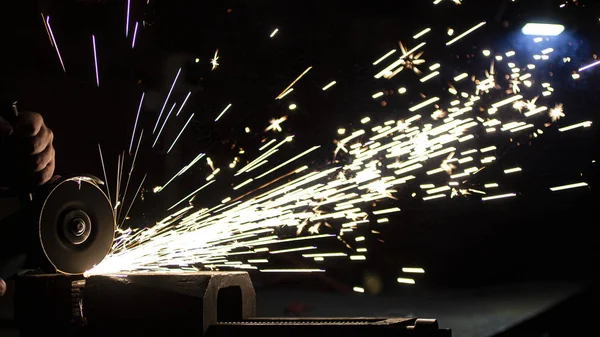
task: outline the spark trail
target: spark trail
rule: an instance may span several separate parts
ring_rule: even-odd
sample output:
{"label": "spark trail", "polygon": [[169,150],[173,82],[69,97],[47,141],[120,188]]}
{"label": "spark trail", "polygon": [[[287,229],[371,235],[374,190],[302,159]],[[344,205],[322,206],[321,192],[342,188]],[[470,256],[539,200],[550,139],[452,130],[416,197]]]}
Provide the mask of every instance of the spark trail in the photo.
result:
{"label": "spark trail", "polygon": [[[592,121],[570,121],[562,104],[554,100],[554,89],[541,69],[550,58],[535,57],[552,52],[540,44],[534,55],[522,55],[514,50],[482,51],[485,66],[475,69],[456,69],[439,62],[426,65],[426,42],[417,41],[411,48],[400,44],[401,56],[396,60],[388,61],[389,52],[375,62],[373,75],[382,82],[382,87],[389,86],[389,80],[405,69],[413,69],[401,75],[416,77],[428,85],[411,91],[421,91],[421,99],[407,105],[403,116],[375,124],[369,116],[342,130],[331,165],[310,167],[299,159],[318,149],[320,145],[284,157],[291,159],[273,160],[274,153],[284,153],[293,136],[266,141],[255,146],[261,153],[255,158],[248,158],[248,165],[231,173],[232,189],[221,202],[209,207],[197,207],[193,199],[214,183],[220,170],[207,158],[212,170],[206,181],[170,208],[173,212],[152,227],[139,230],[120,229],[111,252],[99,265],[88,271],[86,275],[143,271],[194,271],[200,268],[253,269],[265,272],[320,272],[324,269],[275,269],[268,267],[272,255],[291,253],[300,254],[306,259],[320,261],[332,259],[366,260],[365,236],[370,223],[384,224],[390,221],[387,217],[401,211],[402,206],[396,202],[399,195],[409,195],[425,202],[437,202],[458,197],[477,198],[483,202],[497,202],[502,198],[519,198],[519,193],[480,175],[487,168],[498,165],[504,174],[518,175],[531,167],[504,167],[499,143],[542,137],[544,129],[553,128],[563,132],[592,126]],[[465,40],[483,36],[486,28],[482,22],[445,45],[456,49]],[[185,172],[205,154],[201,154],[166,182],[166,186]],[[430,86],[428,80],[442,76],[453,80],[441,86]],[[553,191],[589,186],[585,181],[549,189]],[[339,251],[320,251],[319,244],[339,243]],[[413,36],[415,40],[425,39],[433,33],[429,27]],[[283,99],[295,83],[309,68],[276,98]],[[405,273],[424,273],[423,268],[409,267]],[[171,145],[169,152],[192,118],[192,114]],[[414,284],[413,278],[397,278],[400,283]],[[379,100],[385,99],[384,95],[365,94]],[[278,171],[280,176],[272,178],[268,174]],[[431,72],[421,73],[416,64]],[[283,228],[295,235],[283,235]],[[398,92],[405,96],[407,89],[403,88]],[[264,131],[276,131],[272,125]],[[332,87],[334,80],[323,91]]]}

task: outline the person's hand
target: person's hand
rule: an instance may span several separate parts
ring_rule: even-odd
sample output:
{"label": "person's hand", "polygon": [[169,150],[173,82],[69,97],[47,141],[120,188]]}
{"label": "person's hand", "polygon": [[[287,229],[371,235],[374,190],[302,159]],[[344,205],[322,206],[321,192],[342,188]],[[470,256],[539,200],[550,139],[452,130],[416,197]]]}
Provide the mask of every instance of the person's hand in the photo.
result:
{"label": "person's hand", "polygon": [[15,120],[14,125],[0,117],[0,140],[3,144],[4,150],[2,160],[6,176],[0,178],[8,183],[10,187],[25,188],[32,188],[43,184],[52,178],[55,166],[55,151],[52,144],[53,140],[53,133],[45,124],[41,115],[33,112],[22,112]]}
{"label": "person's hand", "polygon": [[6,284],[0,277],[0,297],[4,295],[6,291]]}

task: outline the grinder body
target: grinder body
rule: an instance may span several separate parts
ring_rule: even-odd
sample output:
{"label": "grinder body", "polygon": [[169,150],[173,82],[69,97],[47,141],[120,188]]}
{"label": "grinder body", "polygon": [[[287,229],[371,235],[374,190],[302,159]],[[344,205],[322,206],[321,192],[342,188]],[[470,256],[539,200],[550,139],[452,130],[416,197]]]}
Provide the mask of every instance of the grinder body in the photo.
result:
{"label": "grinder body", "polygon": [[30,198],[23,198],[20,211],[0,221],[0,277],[6,278],[27,270],[34,270],[46,273],[81,274],[100,262],[107,254],[114,238],[115,226],[114,212],[110,202],[100,187],[101,181],[97,178],[87,175],[74,175],[64,177],[43,186]]}

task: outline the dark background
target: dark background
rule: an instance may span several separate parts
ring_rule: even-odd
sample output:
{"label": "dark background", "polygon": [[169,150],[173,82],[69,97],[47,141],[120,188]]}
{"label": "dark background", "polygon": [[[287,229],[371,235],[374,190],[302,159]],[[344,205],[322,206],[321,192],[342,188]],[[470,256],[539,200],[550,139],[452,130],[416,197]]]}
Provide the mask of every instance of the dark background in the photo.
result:
{"label": "dark background", "polygon": [[[183,67],[181,80],[171,96],[180,103],[189,90],[193,92],[182,114],[165,130],[163,139],[173,139],[192,111],[196,116],[172,153],[165,155],[171,141],[159,142],[156,148],[139,157],[139,171],[132,179],[137,187],[143,172],[149,173],[144,189],[160,185],[201,152],[206,152],[224,169],[238,148],[258,144],[270,119],[288,115],[290,119],[283,124],[285,134],[297,134],[296,150],[323,143],[326,152],[309,160],[314,163],[328,163],[337,129],[357,122],[367,114],[380,121],[408,116],[406,109],[422,99],[417,95],[386,97],[386,108],[369,96],[375,91],[419,84],[375,81],[371,64],[377,58],[428,25],[441,34],[438,39],[443,42],[446,26],[461,32],[482,20],[488,20],[487,35],[468,38],[458,48],[429,47],[424,57],[430,65],[435,60],[452,65],[467,62],[463,56],[486,46],[519,47],[519,29],[523,23],[541,17],[562,22],[568,27],[565,36],[576,45],[568,52],[573,62],[554,65],[556,100],[564,103],[568,121],[594,120],[598,112],[600,73],[592,68],[576,83],[570,77],[571,71],[591,62],[598,47],[598,4],[593,1],[573,3],[559,10],[557,1],[465,1],[461,7],[446,0],[436,9],[427,1],[385,1],[367,2],[321,1],[149,1],[132,1],[131,22],[140,21],[135,50],[130,48],[131,40],[124,37],[125,1],[17,1],[2,11],[1,95],[19,100],[21,110],[39,110],[56,135],[57,174],[83,172],[103,176],[96,144],[101,143],[110,177],[114,181],[117,154],[128,147],[141,92],[147,92],[140,123],[149,133],[178,67]],[[440,286],[468,286],[528,280],[590,280],[594,272],[598,196],[595,190],[598,135],[595,126],[564,134],[552,133],[541,142],[504,144],[503,167],[517,165],[530,168],[508,183],[519,193],[519,198],[486,204],[471,198],[425,203],[405,192],[398,202],[403,211],[391,218],[379,237],[368,237],[369,260],[361,264],[346,262],[328,267],[328,282],[309,276],[262,279],[256,281],[293,283],[297,287],[342,288],[361,284],[365,270],[380,275],[389,290],[400,287],[395,281],[404,265],[422,266],[428,272],[416,283]],[[131,214],[147,224],[194,186],[201,186],[209,172],[203,163],[157,198],[147,192]],[[40,14],[51,15],[51,24],[67,69],[64,74],[44,29]],[[228,196],[219,192],[233,184],[226,179],[198,198],[208,205]],[[552,194],[547,187],[574,180],[586,180],[592,187]],[[285,100],[272,99],[310,64],[314,67]],[[96,89],[90,34],[96,34],[99,58],[100,87]],[[209,61],[218,47],[221,66],[211,72]],[[230,101],[233,108],[216,124],[212,121]],[[283,266],[293,266],[303,262],[292,255],[279,263]],[[331,90],[323,93],[320,88],[334,79],[339,83]],[[300,107],[292,113],[286,107],[293,102]],[[276,38],[268,39],[274,28],[280,28]],[[253,130],[249,135],[244,132],[246,125]]]}

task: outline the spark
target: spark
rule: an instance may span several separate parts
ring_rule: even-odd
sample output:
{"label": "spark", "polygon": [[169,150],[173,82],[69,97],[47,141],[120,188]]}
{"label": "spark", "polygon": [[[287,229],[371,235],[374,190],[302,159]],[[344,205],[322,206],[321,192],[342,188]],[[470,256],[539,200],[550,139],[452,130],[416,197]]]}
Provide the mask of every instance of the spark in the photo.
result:
{"label": "spark", "polygon": [[565,185],[553,187],[550,188],[551,191],[556,192],[554,191],[559,191],[576,188],[582,187],[586,187],[589,185],[585,182],[578,182],[580,183],[576,183]]}
{"label": "spark", "polygon": [[100,144],[98,144],[98,146],[101,162],[102,167],[104,175],[104,179],[107,190],[107,195],[109,198],[109,202],[112,204],[111,194],[110,193],[107,176],[105,166],[101,148]]}
{"label": "spark", "polygon": [[289,90],[291,90],[293,85],[298,81],[307,73],[312,69],[312,66],[310,66],[299,75],[295,80],[290,83],[287,88],[280,93],[275,99],[281,99],[285,93]]}
{"label": "spark", "polygon": [[181,68],[179,68],[177,73],[172,84],[161,109],[157,120],[152,133],[154,134],[161,118],[168,101],[171,95],[172,91],[175,86],[181,71]]}
{"label": "spark", "polygon": [[431,31],[431,28],[425,28],[425,29],[421,31],[413,36],[413,39],[417,39],[423,36]]}
{"label": "spark", "polygon": [[145,96],[145,92],[143,92],[141,97],[137,112],[136,117],[134,124],[134,127],[132,133],[129,149],[129,153],[131,154],[132,146],[136,130],[139,117],[143,103],[144,98]]}
{"label": "spark", "polygon": [[410,278],[397,278],[397,282],[399,283],[410,284],[415,284],[415,280]]}
{"label": "spark", "polygon": [[396,49],[393,49],[378,59],[374,62],[373,63],[374,66],[380,63],[384,60],[391,55],[396,52]]}
{"label": "spark", "polygon": [[41,14],[42,21],[43,19],[44,26],[46,30],[48,37],[52,47],[54,47],[54,45],[50,32],[48,28],[48,23],[47,25],[46,19],[43,13],[39,13]]}
{"label": "spark", "polygon": [[324,91],[330,88],[337,83],[335,82],[337,81],[333,81],[331,82],[322,88],[323,92]]}
{"label": "spark", "polygon": [[219,58],[218,53],[219,49],[217,48],[213,57],[210,61],[210,63],[212,66],[211,71],[214,71],[219,65],[218,60]]}
{"label": "spark", "polygon": [[[254,158],[240,158],[243,151],[236,143],[234,159],[226,161],[232,169],[239,165],[235,177],[246,174],[235,181],[226,181],[229,191],[241,194],[221,195],[213,205],[200,207],[194,200],[218,185],[214,182],[230,172],[217,168],[207,157],[207,162],[212,171],[204,184],[170,207],[168,215],[154,226],[140,230],[121,230],[109,255],[104,261],[86,274],[134,271],[165,271],[164,265],[179,265],[182,271],[190,270],[198,262],[211,269],[228,268],[257,269],[262,272],[303,273],[325,271],[320,269],[263,269],[253,265],[269,266],[270,260],[263,257],[281,254],[293,254],[317,261],[324,261],[330,258],[360,261],[367,259],[367,248],[359,247],[371,240],[365,235],[378,234],[370,229],[361,230],[376,222],[382,226],[390,221],[384,214],[401,211],[395,203],[403,193],[425,201],[436,200],[448,202],[457,197],[471,198],[483,201],[513,197],[517,194],[486,195],[499,184],[477,182],[479,171],[494,165],[506,165],[501,160],[504,153],[486,141],[484,130],[497,129],[493,139],[533,127],[542,119],[540,113],[548,108],[536,106],[536,87],[518,89],[519,82],[527,79],[538,84],[536,71],[520,76],[510,69],[517,69],[516,64],[498,63],[498,67],[506,67],[509,74],[505,81],[495,82],[494,60],[485,71],[486,78],[479,80],[472,69],[467,72],[457,71],[460,91],[451,84],[446,86],[450,97],[441,98],[414,90],[420,97],[409,110],[413,114],[379,123],[367,115],[354,124],[334,128],[339,137],[335,142],[334,160],[323,166],[315,167],[303,164],[321,147],[317,145],[286,155],[292,146],[286,146],[295,136],[264,138],[256,143],[259,154]],[[423,55],[424,42],[409,51],[400,43],[402,55],[374,77],[391,78]],[[341,242],[345,248],[338,251],[323,252],[318,248],[327,240]],[[264,131],[282,132],[281,124],[288,116],[270,122]],[[158,192],[189,169],[203,154],[199,154],[193,161],[168,180]],[[289,94],[298,80],[308,71],[310,67],[278,95],[277,100]],[[433,72],[448,69],[435,62],[427,68]],[[169,149],[173,147],[192,118],[192,114]],[[495,51],[495,55],[514,56],[513,51]],[[422,268],[407,268],[403,272],[423,273]],[[525,113],[519,114],[505,105],[516,107]],[[271,176],[259,185],[255,182],[267,175]],[[584,122],[572,127],[591,126],[591,122]],[[397,92],[406,94],[406,88],[402,87]],[[334,81],[321,89],[325,92]]]}
{"label": "spark", "polygon": [[523,170],[519,167],[514,167],[516,168],[505,169],[504,172],[506,174],[508,174],[522,171]]}
{"label": "spark", "polygon": [[485,197],[482,198],[482,201],[486,201],[500,199],[512,197],[514,197],[517,195],[514,193],[506,193],[508,194],[497,195],[493,196]]}
{"label": "spark", "polygon": [[176,105],[176,102],[174,102],[165,119],[152,145],[152,148],[154,148],[168,120]]}
{"label": "spark", "polygon": [[261,269],[260,272],[280,273],[306,273],[321,272],[325,272],[325,270],[317,269]]}
{"label": "spark", "polygon": [[586,122],[582,122],[558,129],[560,132],[564,132],[567,131],[581,127],[590,127],[592,123],[591,121],[584,121]]}
{"label": "spark", "polygon": [[550,109],[549,114],[550,117],[553,122],[558,120],[562,117],[565,117],[565,114],[563,112],[563,104],[556,104],[554,108]]}
{"label": "spark", "polygon": [[99,79],[98,64],[97,57],[96,44],[96,40],[94,35],[92,35],[93,54],[94,58],[95,71],[97,87],[99,87]]}
{"label": "spark", "polygon": [[138,27],[138,21],[135,22],[133,37],[132,40],[132,49],[134,48],[136,40]]}
{"label": "spark", "polygon": [[[413,59],[419,59],[413,54],[418,50],[424,47],[426,44],[424,41],[409,51],[405,51],[404,47],[400,41],[399,44],[403,53],[398,60],[394,62],[374,76],[377,80],[383,76],[388,79],[389,79],[395,75],[394,73],[401,72],[399,71],[403,70],[406,64],[405,58],[410,57]],[[424,63],[424,60],[421,60],[420,63]],[[397,69],[393,72],[392,71],[393,69]],[[412,61],[410,64],[413,65]]]}
{"label": "spark", "polygon": [[46,16],[46,23],[48,30],[49,30],[52,41],[52,43],[54,46],[58,57],[64,72],[66,72],[66,69],[61,55],[52,30],[50,23],[50,16]]}
{"label": "spark", "polygon": [[600,61],[595,61],[597,62],[594,62],[581,68],[579,68],[579,72],[589,69],[598,65],[600,65]]}
{"label": "spark", "polygon": [[459,35],[455,38],[446,43],[446,46],[449,46],[453,44],[469,34],[486,24],[486,22],[484,21],[480,23],[469,29],[463,33]]}
{"label": "spark", "polygon": [[421,273],[421,274],[425,273],[425,270],[422,268],[402,267],[402,272],[407,273]]}
{"label": "spark", "polygon": [[130,4],[131,0],[127,0],[126,13],[126,18],[125,31],[125,35],[127,39],[129,32],[130,8]]}
{"label": "spark", "polygon": [[353,287],[353,290],[354,292],[363,293],[365,292],[364,288],[360,287]]}
{"label": "spark", "polygon": [[282,131],[281,124],[287,120],[287,116],[283,116],[281,117],[276,119],[272,119],[270,122],[270,124],[265,130],[265,132],[268,132],[270,130],[281,132]]}
{"label": "spark", "polygon": [[182,110],[191,94],[191,90],[186,96],[182,104],[176,114],[176,116],[178,116]]}
{"label": "spark", "polygon": [[391,208],[382,210],[373,211],[373,214],[376,215],[387,214],[396,212],[400,212],[401,210],[401,209],[397,207],[395,207]]}
{"label": "spark", "polygon": [[179,133],[168,150],[167,153],[169,153],[174,146],[181,135],[189,123],[192,119],[194,115],[193,112]]}
{"label": "spark", "polygon": [[224,109],[216,118],[214,121],[217,122],[225,113],[232,105],[230,102]]}
{"label": "spark", "polygon": [[272,38],[277,34],[278,30],[278,28],[277,28],[270,34],[270,38]]}

